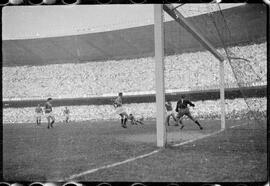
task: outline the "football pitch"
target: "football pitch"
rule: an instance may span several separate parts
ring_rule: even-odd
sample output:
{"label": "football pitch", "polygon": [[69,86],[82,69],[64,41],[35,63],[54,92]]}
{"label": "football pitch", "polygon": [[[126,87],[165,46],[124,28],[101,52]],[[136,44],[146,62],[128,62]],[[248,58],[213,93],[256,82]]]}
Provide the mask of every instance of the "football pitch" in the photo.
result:
{"label": "football pitch", "polygon": [[176,126],[167,126],[167,147],[162,149],[156,147],[156,130],[155,121],[144,121],[145,125],[128,125],[127,129],[122,128],[119,121],[91,121],[63,123],[55,123],[53,129],[46,129],[47,123],[42,123],[40,127],[35,124],[3,124],[3,178],[7,181],[85,181],[156,182],[229,182],[233,181],[240,182],[267,181],[267,137],[266,122],[261,123],[239,120],[226,120],[227,129],[220,132],[220,121],[214,120],[201,120],[204,130],[199,130],[195,124],[187,119],[183,131]]}

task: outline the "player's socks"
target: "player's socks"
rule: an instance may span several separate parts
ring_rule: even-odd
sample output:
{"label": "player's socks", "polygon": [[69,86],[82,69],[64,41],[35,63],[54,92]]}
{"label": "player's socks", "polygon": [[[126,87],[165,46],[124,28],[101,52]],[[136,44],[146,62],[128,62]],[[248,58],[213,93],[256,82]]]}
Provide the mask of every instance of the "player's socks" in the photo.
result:
{"label": "player's socks", "polygon": [[176,124],[179,125],[180,123],[180,129],[182,130],[184,127],[184,123],[183,125],[182,121],[178,121],[180,122]]}
{"label": "player's socks", "polygon": [[126,128],[126,126],[124,122],[124,118],[121,118],[121,124],[123,128]]}
{"label": "player's socks", "polygon": [[55,121],[54,119],[51,123],[51,127],[53,128],[53,125]]}
{"label": "player's socks", "polygon": [[124,125],[126,125],[127,119],[126,117],[124,120]]}
{"label": "player's socks", "polygon": [[198,121],[195,121],[195,122],[199,127],[201,131],[203,128]]}

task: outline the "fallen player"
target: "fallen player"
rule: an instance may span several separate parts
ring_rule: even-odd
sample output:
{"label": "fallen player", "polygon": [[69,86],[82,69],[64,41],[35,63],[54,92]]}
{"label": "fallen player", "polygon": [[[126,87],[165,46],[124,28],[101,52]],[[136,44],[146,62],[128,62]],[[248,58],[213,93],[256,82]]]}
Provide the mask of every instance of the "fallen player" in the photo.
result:
{"label": "fallen player", "polygon": [[144,125],[144,123],[142,121],[145,119],[143,117],[139,119],[137,119],[131,114],[129,114],[128,118],[131,122],[132,125],[138,125],[139,124]]}

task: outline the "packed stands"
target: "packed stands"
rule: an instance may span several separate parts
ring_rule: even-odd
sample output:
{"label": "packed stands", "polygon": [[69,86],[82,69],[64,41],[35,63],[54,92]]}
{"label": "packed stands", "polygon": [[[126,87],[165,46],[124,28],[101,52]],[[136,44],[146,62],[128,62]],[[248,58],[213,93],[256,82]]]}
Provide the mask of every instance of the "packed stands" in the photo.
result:
{"label": "packed stands", "polygon": [[[3,67],[3,96],[4,100],[21,99],[45,99],[49,97],[58,98],[74,98],[108,94],[116,94],[121,91],[125,93],[129,92],[134,93],[149,91],[154,91],[154,62],[153,58],[142,58],[116,61],[96,62],[92,62],[80,64],[61,64],[42,66]],[[186,53],[179,55],[173,55],[165,57],[165,77],[166,89],[181,91],[198,90],[202,90],[219,87],[219,62],[208,52],[197,52],[195,53]],[[250,82],[246,79],[247,86],[266,85],[266,43],[261,43],[235,47],[231,48],[240,57],[250,60],[252,66],[261,79],[259,82]],[[71,114],[71,120],[75,121],[90,120],[104,120],[117,119],[118,115],[114,113],[114,109],[111,105],[70,106]],[[194,116],[201,119],[217,119],[219,116],[219,100],[208,100],[206,101],[195,101],[196,107],[190,109]],[[15,123],[34,122],[34,108],[8,108],[3,110],[3,123]],[[226,117],[229,119],[242,119],[247,117],[247,107],[243,99],[235,99],[231,100],[226,100]],[[155,103],[133,103],[131,104],[126,104],[127,111],[138,117],[151,118],[155,118]],[[229,65],[225,63],[225,75],[226,87],[237,87],[236,82]],[[250,101],[258,104],[257,112],[266,115],[266,98],[249,98]],[[63,121],[63,106],[54,108],[57,121]],[[46,121],[44,117],[42,121]],[[174,101],[173,105],[177,104]]]}
{"label": "packed stands", "polygon": [[[40,66],[25,66],[3,67],[3,100],[9,100],[32,99],[45,99],[49,97],[58,98],[73,98],[94,96],[98,96],[106,94],[116,94],[119,92],[129,93],[151,91],[155,90],[154,58],[150,57],[145,58],[129,59],[125,60],[97,62],[79,63],[59,64]],[[219,61],[208,52],[203,52],[187,53],[176,55],[166,56],[165,61],[165,82],[167,90],[187,91],[192,90],[203,90],[219,87]],[[240,57],[250,60],[252,66],[261,79],[257,82],[253,82],[249,80],[245,80],[247,86],[266,85],[266,42],[259,44],[253,44],[242,46],[232,47],[231,49]],[[226,87],[237,87],[234,76],[228,63],[225,63],[225,79]]]}

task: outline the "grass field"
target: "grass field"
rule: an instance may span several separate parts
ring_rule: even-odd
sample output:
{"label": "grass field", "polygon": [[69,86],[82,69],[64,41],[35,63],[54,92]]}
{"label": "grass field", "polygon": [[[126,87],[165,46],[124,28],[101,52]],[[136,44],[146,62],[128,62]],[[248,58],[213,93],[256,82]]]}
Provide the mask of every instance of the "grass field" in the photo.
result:
{"label": "grass field", "polygon": [[[88,121],[76,123],[72,122],[68,124],[56,123],[53,129],[48,130],[44,122],[40,127],[33,124],[3,124],[3,176],[6,181],[57,181],[61,180],[88,181],[118,181],[169,182],[210,182],[239,181],[243,182],[267,180],[267,136],[266,123],[253,123],[249,124],[245,121],[227,121],[228,130],[203,138],[204,136],[219,131],[220,121],[207,120],[201,122],[205,129],[201,131],[190,121],[185,121],[186,125],[182,131],[179,127],[171,126],[167,127],[168,135],[168,144],[166,149],[160,149],[156,148],[155,121],[145,121],[145,125],[133,126],[129,124],[127,129],[121,128],[119,122],[114,121],[102,122],[92,122]],[[173,145],[200,137],[201,139],[178,146]],[[153,152],[154,153],[142,158],[137,157]],[[111,167],[103,167],[108,165],[115,165]],[[131,161],[122,162],[128,159]],[[135,157],[139,159],[130,159]]]}

